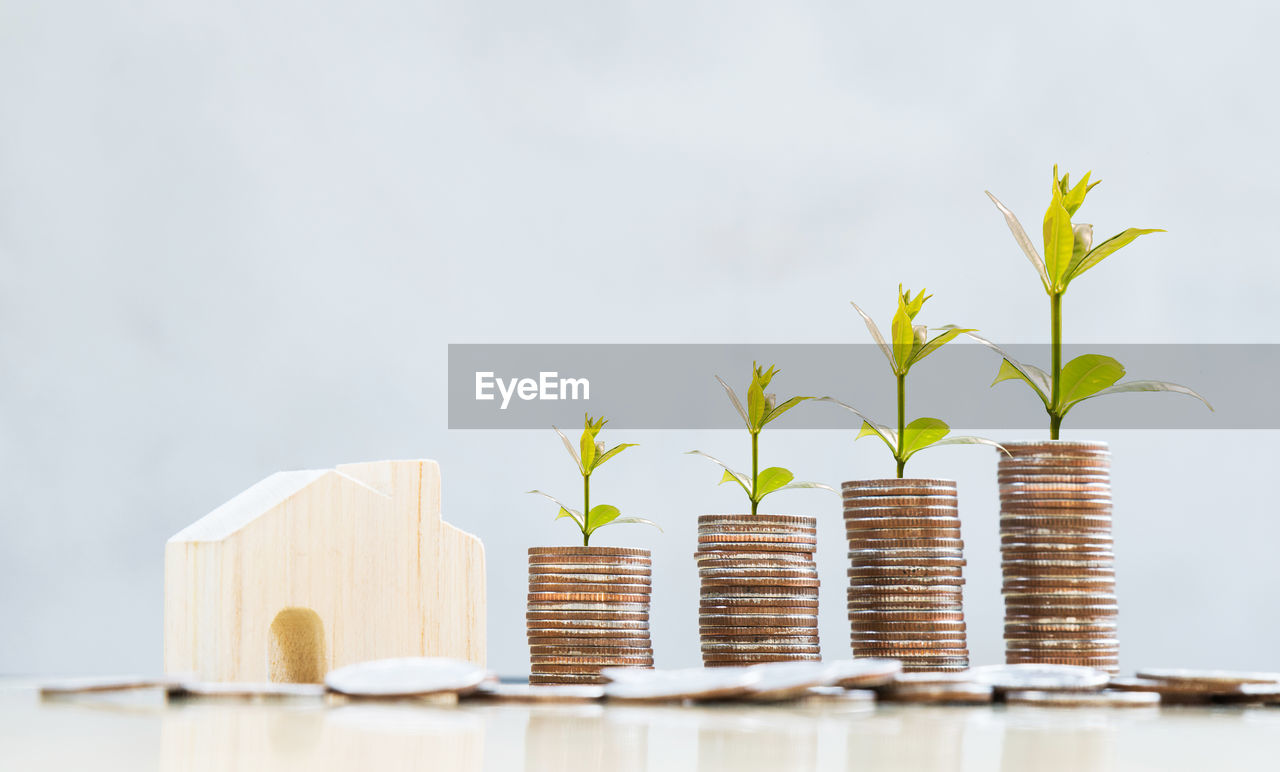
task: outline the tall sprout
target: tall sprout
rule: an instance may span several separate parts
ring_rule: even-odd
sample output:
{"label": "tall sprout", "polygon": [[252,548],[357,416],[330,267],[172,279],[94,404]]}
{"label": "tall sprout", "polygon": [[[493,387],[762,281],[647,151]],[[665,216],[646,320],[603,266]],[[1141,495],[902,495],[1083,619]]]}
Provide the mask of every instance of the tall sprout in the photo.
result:
{"label": "tall sprout", "polygon": [[1049,371],[1017,361],[996,345],[975,335],[970,336],[994,349],[1004,357],[993,385],[1006,380],[1022,380],[1032,389],[1043,403],[1049,416],[1050,439],[1058,439],[1063,419],[1074,406],[1088,399],[1109,394],[1133,392],[1173,392],[1195,397],[1212,410],[1212,406],[1201,395],[1187,387],[1163,381],[1145,380],[1119,382],[1126,372],[1124,366],[1112,357],[1094,354],[1082,355],[1062,364],[1063,297],[1072,282],[1111,255],[1143,236],[1164,231],[1150,228],[1129,228],[1095,245],[1092,224],[1072,222],[1087,195],[1100,181],[1090,181],[1091,172],[1087,172],[1075,186],[1070,185],[1069,174],[1059,176],[1056,164],[1053,169],[1051,200],[1043,221],[1044,257],[1038,252],[1015,215],[987,190],[987,195],[1001,212],[1015,240],[1035,269],[1050,301],[1051,362]]}

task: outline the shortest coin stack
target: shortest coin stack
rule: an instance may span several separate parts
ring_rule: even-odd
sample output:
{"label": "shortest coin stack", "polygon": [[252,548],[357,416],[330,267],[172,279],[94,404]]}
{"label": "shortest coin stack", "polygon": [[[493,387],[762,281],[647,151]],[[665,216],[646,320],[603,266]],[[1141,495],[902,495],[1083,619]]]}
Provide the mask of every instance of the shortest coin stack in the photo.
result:
{"label": "shortest coin stack", "polygon": [[960,671],[969,665],[962,597],[964,559],[954,480],[885,479],[845,482],[842,487],[850,563],[847,606],[851,629],[852,651],[856,657],[887,657],[901,660],[905,671]]}
{"label": "shortest coin stack", "polygon": [[706,667],[745,665],[767,662],[821,659],[817,625],[819,581],[813,554],[816,548],[816,521],[813,517],[773,515],[706,515],[699,517],[697,560],[701,582],[699,615],[703,662]]}
{"label": "shortest coin stack", "polygon": [[529,585],[527,627],[531,656],[530,684],[602,684],[601,669],[613,667],[654,667],[649,628],[649,608],[651,588],[651,558],[648,550],[604,547],[550,547],[529,549]]}

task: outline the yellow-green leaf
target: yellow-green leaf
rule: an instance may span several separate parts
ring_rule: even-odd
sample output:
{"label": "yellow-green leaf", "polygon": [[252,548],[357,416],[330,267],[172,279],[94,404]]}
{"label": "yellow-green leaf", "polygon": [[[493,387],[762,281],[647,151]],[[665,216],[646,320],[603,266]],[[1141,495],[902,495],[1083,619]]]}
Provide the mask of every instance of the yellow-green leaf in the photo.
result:
{"label": "yellow-green leaf", "polygon": [[929,446],[945,437],[950,431],[949,426],[939,419],[922,417],[911,421],[904,429],[904,445],[903,450],[904,458],[908,458],[916,452]]}
{"label": "yellow-green leaf", "polygon": [[1123,365],[1113,358],[1105,355],[1087,354],[1075,358],[1062,367],[1060,382],[1060,395],[1058,407],[1062,408],[1094,395],[1116,383],[1126,373]]}
{"label": "yellow-green leaf", "polygon": [[770,467],[761,471],[757,478],[755,488],[755,498],[759,500],[768,494],[781,488],[791,482],[794,478],[793,473],[782,467]]}
{"label": "yellow-green leaf", "polygon": [[1064,200],[1064,206],[1070,216],[1074,216],[1084,201],[1088,191],[1099,183],[1088,184],[1091,172],[1087,172],[1076,186],[1069,188],[1069,175],[1064,175],[1063,179],[1064,187],[1068,187],[1063,196]]}
{"label": "yellow-green leaf", "polygon": [[1181,394],[1195,398],[1199,400],[1212,411],[1215,410],[1205,397],[1188,387],[1173,383],[1151,380],[1135,380],[1117,384],[1101,390],[1068,405],[1063,414],[1078,402],[1100,396],[1125,393],[1146,392],[1164,392]]}
{"label": "yellow-green leaf", "polygon": [[586,522],[586,531],[588,535],[592,533],[597,529],[617,519],[621,514],[619,509],[615,506],[607,504],[599,504],[591,508],[587,515]]}
{"label": "yellow-green leaf", "polygon": [[1043,223],[1044,257],[1053,290],[1060,291],[1065,286],[1063,281],[1071,261],[1074,249],[1074,234],[1070,216],[1064,205],[1061,190],[1055,184],[1052,199],[1046,212]]}
{"label": "yellow-green leaf", "polygon": [[614,447],[596,458],[592,468],[597,468],[619,453],[628,448],[637,446],[637,443],[623,443]]}
{"label": "yellow-green leaf", "polygon": [[1014,213],[1010,210],[989,191],[985,191],[987,195],[1004,216],[1007,226],[1022,250],[1035,269],[1047,292],[1051,289],[1051,283],[1044,260],[1038,252]]}
{"label": "yellow-green leaf", "polygon": [[1063,281],[1064,286],[1115,252],[1131,243],[1141,236],[1165,231],[1161,229],[1147,229],[1129,228],[1093,247],[1089,251],[1073,261]]}

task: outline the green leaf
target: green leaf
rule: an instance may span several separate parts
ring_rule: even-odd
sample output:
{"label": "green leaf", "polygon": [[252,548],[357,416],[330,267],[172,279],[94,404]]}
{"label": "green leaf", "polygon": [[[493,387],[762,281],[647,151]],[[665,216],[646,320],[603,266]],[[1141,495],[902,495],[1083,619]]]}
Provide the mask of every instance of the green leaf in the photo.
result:
{"label": "green leaf", "polygon": [[976,329],[965,329],[959,328],[954,325],[946,325],[937,329],[945,330],[916,351],[908,365],[909,368],[961,334],[976,332]]}
{"label": "green leaf", "polygon": [[[1064,191],[1063,200],[1064,206],[1070,216],[1074,216],[1084,201],[1088,191],[1099,183],[1088,184],[1091,172],[1086,173],[1075,187]],[[1064,175],[1063,179],[1064,187],[1068,185],[1070,175]]]}
{"label": "green leaf", "polygon": [[609,450],[595,459],[592,469],[598,468],[610,459],[619,453],[628,448],[639,445],[635,443],[622,443]]}
{"label": "green leaf", "polygon": [[1212,411],[1214,410],[1211,404],[1199,393],[1187,387],[1177,384],[1167,382],[1151,380],[1135,380],[1117,384],[1101,390],[1067,405],[1067,411],[1080,401],[1106,395],[1126,393],[1147,392],[1165,392],[1176,393],[1190,396],[1199,400]]}
{"label": "green leaf", "polygon": [[575,462],[582,474],[587,473],[578,454],[573,445],[564,434],[557,428],[553,426],[553,428],[562,440],[566,449]]}
{"label": "green leaf", "polygon": [[1075,358],[1063,366],[1060,379],[1060,398],[1057,407],[1062,408],[1089,397],[1115,384],[1125,373],[1123,365],[1113,358],[1105,355],[1087,354]]}
{"label": "green leaf", "polygon": [[915,339],[915,330],[906,298],[900,292],[898,306],[891,324],[891,332],[893,343],[893,352],[894,372],[900,374],[906,372],[914,349]]}
{"label": "green leaf", "polygon": [[873,435],[879,436],[892,451],[896,451],[897,436],[894,430],[887,426],[875,423],[854,407],[830,396],[815,398],[819,402],[828,402],[839,406],[851,412],[863,421],[860,431],[855,439],[859,439],[864,436]]}
{"label": "green leaf", "polygon": [[1018,244],[1034,267],[1046,290],[1050,292],[1051,284],[1044,261],[1027,235],[1023,227],[1014,214],[1006,207],[989,191],[984,191],[1001,212],[1005,219],[1008,227]]}
{"label": "green leaf", "polygon": [[534,489],[526,493],[539,495],[550,500],[559,506],[559,511],[555,519],[560,519],[564,517],[569,517],[582,527],[581,513],[577,510],[567,506],[558,499],[544,492]]}
{"label": "green leaf", "polygon": [[[697,455],[710,460],[722,468],[726,474],[732,477],[745,491],[750,492],[750,482],[746,476],[733,470],[716,458],[698,450],[693,450],[685,452],[688,454]],[[722,477],[721,483],[727,481]]]}
{"label": "green leaf", "polygon": [[586,532],[589,535],[599,528],[616,520],[621,514],[619,509],[615,506],[607,504],[598,504],[590,509],[586,521]]}
{"label": "green leaf", "polygon": [[939,419],[923,417],[912,421],[904,427],[904,445],[903,449],[904,459],[944,438],[950,431],[949,425]]}
{"label": "green leaf", "polygon": [[1131,243],[1141,236],[1154,233],[1165,232],[1164,229],[1146,229],[1130,228],[1106,240],[1089,250],[1071,265],[1063,282],[1064,286],[1115,252]]}
{"label": "green leaf", "polygon": [[631,516],[620,517],[613,520],[611,524],[645,524],[653,527],[662,532],[664,531],[658,524],[650,520],[641,517]]}
{"label": "green leaf", "polygon": [[603,418],[597,423],[593,423],[589,415],[586,415],[584,430],[581,436],[579,445],[580,449],[582,466],[587,474],[595,467],[595,458],[597,454],[596,443],[596,436],[605,422]]}
{"label": "green leaf", "polygon": [[556,519],[557,520],[565,518],[570,518],[580,529],[584,527],[582,523],[580,515],[576,511],[572,511],[562,508],[558,512]]}
{"label": "green leaf", "polygon": [[747,410],[749,418],[748,427],[752,432],[757,432],[763,427],[763,419],[768,409],[767,398],[758,379],[753,381],[748,390],[748,397]]}
{"label": "green leaf", "polygon": [[726,392],[734,407],[749,429],[751,427],[751,423],[747,413],[744,409],[738,397],[731,387],[717,374],[716,378]]}
{"label": "green leaf", "polygon": [[793,473],[782,467],[770,467],[761,471],[757,477],[755,489],[755,496],[758,501],[766,495],[783,487],[794,479]]}
{"label": "green leaf", "polygon": [[784,490],[803,489],[823,489],[834,493],[838,493],[835,488],[821,483],[806,481],[797,481],[788,484],[778,489],[780,491]]}
{"label": "green leaf", "polygon": [[897,432],[893,429],[885,425],[864,421],[857,436],[855,437],[855,441],[865,436],[877,436],[882,440],[893,454],[897,454]]}
{"label": "green leaf", "polygon": [[1003,359],[996,377],[991,384],[993,386],[1000,382],[1008,380],[1021,380],[1029,385],[1047,407],[1051,398],[1051,386],[1049,374],[1034,366],[1015,362],[1009,359]]}
{"label": "green leaf", "polygon": [[929,448],[933,448],[950,445],[971,445],[975,444],[992,446],[998,449],[1007,455],[1012,455],[1000,444],[992,440],[976,436],[960,435],[955,435],[934,442]]}
{"label": "green leaf", "polygon": [[803,401],[811,399],[813,397],[801,396],[797,396],[789,399],[782,403],[775,406],[772,410],[768,412],[764,419],[764,424],[768,424],[784,413]]}
{"label": "green leaf", "polygon": [[1046,211],[1043,223],[1044,257],[1048,274],[1051,280],[1050,288],[1059,293],[1065,286],[1065,279],[1074,250],[1074,234],[1070,216],[1065,207],[1061,190],[1055,182],[1051,203]]}
{"label": "green leaf", "polygon": [[988,340],[972,333],[967,333],[968,337],[1000,354],[1003,358],[1000,368],[992,386],[1004,380],[1019,379],[1027,383],[1041,400],[1045,407],[1049,410],[1051,398],[1051,383],[1049,375],[1044,371],[1037,367],[1019,362],[999,346]]}
{"label": "green leaf", "polygon": [[889,362],[891,367],[895,367],[893,355],[884,337],[875,323],[870,316],[863,311],[857,304],[851,301],[851,304],[863,320],[872,337]]}
{"label": "green leaf", "polygon": [[726,482],[735,482],[739,484],[748,495],[750,495],[750,491],[747,486],[743,484],[743,478],[737,473],[729,470],[725,470],[718,484],[723,484]]}

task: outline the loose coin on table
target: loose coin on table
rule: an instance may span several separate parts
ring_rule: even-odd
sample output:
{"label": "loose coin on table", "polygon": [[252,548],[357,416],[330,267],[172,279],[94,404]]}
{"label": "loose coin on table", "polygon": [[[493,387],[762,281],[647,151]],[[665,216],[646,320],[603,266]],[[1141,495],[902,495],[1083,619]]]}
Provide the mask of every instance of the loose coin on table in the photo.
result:
{"label": "loose coin on table", "polygon": [[1046,707],[1157,707],[1161,701],[1161,695],[1153,692],[1103,690],[1090,692],[1048,691],[1011,691],[1005,694],[1006,703],[1012,705],[1030,705]]}
{"label": "loose coin on table", "polygon": [[444,658],[411,657],[376,660],[349,665],[331,671],[326,675],[325,684],[330,690],[351,696],[392,698],[421,696],[446,693],[466,693],[475,689],[490,676],[487,670],[470,662]]}

